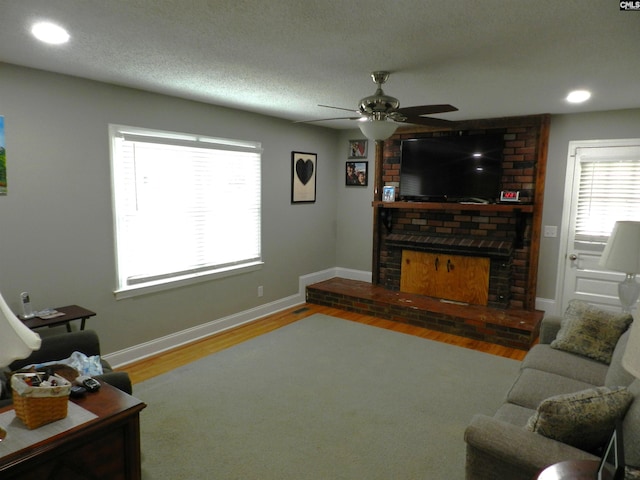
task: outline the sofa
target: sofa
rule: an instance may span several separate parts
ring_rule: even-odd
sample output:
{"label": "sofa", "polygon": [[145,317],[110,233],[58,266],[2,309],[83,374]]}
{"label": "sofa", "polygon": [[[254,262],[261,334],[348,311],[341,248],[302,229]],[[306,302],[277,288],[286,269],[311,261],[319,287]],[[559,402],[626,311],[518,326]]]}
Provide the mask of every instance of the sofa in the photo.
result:
{"label": "sofa", "polygon": [[[75,352],[80,352],[88,357],[99,356],[101,352],[99,338],[95,331],[89,330],[83,330],[46,337],[42,337],[41,349],[33,352],[28,358],[15,361],[5,368],[0,380],[3,384],[0,389],[2,393],[0,400],[0,408],[11,403],[11,394],[6,373],[17,371],[27,366],[68,359]],[[100,357],[99,360],[104,374],[93,376],[98,380],[109,384],[129,394],[132,394],[132,386],[129,376],[126,372],[115,372],[107,361]]]}
{"label": "sofa", "polygon": [[[466,453],[466,480],[532,480],[545,467],[565,460],[580,459],[599,460],[602,449],[608,440],[617,419],[622,419],[625,459],[627,467],[627,478],[639,478],[637,470],[640,466],[640,380],[636,379],[622,367],[621,360],[629,338],[632,316],[623,314],[612,314],[580,301],[573,300],[563,317],[547,316],[542,320],[539,343],[532,347],[522,362],[518,375],[505,397],[504,402],[493,416],[477,414],[471,420],[465,431]],[[602,356],[597,343],[608,343],[608,353]],[[617,321],[617,330],[609,327]]]}

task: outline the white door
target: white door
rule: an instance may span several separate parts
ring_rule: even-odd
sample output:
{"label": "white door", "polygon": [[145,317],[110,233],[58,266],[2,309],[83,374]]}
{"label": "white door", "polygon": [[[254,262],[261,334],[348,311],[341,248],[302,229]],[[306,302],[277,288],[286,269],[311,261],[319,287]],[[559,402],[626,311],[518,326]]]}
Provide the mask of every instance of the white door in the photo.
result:
{"label": "white door", "polygon": [[609,310],[619,312],[620,306],[616,285],[624,279],[624,274],[605,270],[597,264],[613,226],[617,220],[640,220],[640,139],[628,140],[584,141],[570,142],[566,176],[564,216],[561,239],[563,243],[559,276],[561,296],[558,300],[560,307],[559,312],[564,312],[570,300],[581,299]]}

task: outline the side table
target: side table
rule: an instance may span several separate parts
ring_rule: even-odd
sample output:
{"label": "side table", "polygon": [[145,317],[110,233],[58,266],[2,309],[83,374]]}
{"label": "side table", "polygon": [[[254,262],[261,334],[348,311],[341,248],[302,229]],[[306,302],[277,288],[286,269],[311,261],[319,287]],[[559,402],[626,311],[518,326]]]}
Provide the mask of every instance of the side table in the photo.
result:
{"label": "side table", "polygon": [[63,314],[52,318],[43,319],[37,316],[27,319],[21,319],[22,322],[28,327],[32,329],[55,326],[65,324],[66,326],[67,332],[71,332],[71,327],[69,322],[76,320],[81,320],[81,325],[80,330],[84,330],[86,318],[87,319],[96,315],[96,313],[92,311],[76,305],[72,305],[68,306],[54,308],[58,312]]}

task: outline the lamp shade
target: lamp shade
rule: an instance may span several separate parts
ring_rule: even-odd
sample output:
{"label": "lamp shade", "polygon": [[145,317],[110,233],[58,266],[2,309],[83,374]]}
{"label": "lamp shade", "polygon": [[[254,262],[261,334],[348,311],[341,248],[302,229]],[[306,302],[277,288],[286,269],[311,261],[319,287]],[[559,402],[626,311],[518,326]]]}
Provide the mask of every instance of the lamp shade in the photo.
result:
{"label": "lamp shade", "polygon": [[8,366],[12,361],[28,357],[32,351],[40,349],[41,340],[39,335],[31,330],[12,313],[1,294],[0,297],[0,366]]}
{"label": "lamp shade", "polygon": [[617,221],[606,245],[598,265],[610,270],[631,274],[640,273],[640,222],[636,221]]}
{"label": "lamp shade", "polygon": [[391,136],[397,130],[397,126],[393,121],[371,119],[360,123],[359,127],[361,131],[368,139],[373,141],[380,140],[385,140]]}

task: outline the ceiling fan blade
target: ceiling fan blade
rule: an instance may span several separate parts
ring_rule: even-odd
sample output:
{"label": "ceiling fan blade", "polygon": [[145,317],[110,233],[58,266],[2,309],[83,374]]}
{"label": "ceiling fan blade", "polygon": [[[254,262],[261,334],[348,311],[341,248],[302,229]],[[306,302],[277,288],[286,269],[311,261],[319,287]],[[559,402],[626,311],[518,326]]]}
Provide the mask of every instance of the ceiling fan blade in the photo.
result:
{"label": "ceiling fan blade", "polygon": [[359,120],[363,117],[339,117],[327,118],[310,120],[300,121],[296,121],[292,123],[310,123],[326,121],[339,120]]}
{"label": "ceiling fan blade", "polygon": [[447,104],[439,104],[435,105],[416,106],[400,108],[399,107],[398,112],[410,117],[426,115],[449,112],[458,111],[457,107]]}
{"label": "ceiling fan blade", "polygon": [[332,106],[319,104],[318,106],[320,107],[336,109],[352,112],[357,113],[357,111],[353,109]]}
{"label": "ceiling fan blade", "polygon": [[403,123],[429,126],[438,127],[440,126],[445,127],[451,127],[452,121],[430,117],[414,116],[407,116]]}

